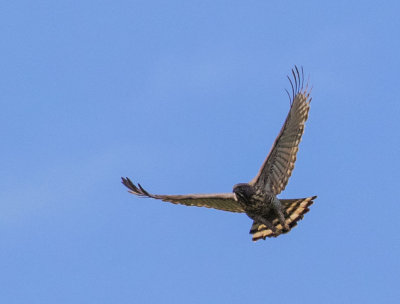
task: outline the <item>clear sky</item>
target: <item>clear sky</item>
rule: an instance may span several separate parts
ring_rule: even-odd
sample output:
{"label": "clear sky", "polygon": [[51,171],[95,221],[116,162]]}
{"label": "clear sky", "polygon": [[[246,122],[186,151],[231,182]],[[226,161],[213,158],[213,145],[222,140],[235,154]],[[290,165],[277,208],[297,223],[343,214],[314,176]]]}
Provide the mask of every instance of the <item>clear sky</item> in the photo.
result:
{"label": "clear sky", "polygon": [[[0,303],[378,303],[399,303],[400,242],[399,231],[400,198],[399,175],[400,5],[398,1],[276,1],[260,0],[120,1],[27,1],[13,0],[0,4],[0,149]],[[282,198],[292,198],[319,195],[311,210],[293,231],[278,238],[253,243],[248,232],[252,221],[247,216],[202,208],[179,206],[131,196],[120,182],[120,176],[128,176],[152,192],[165,194],[230,192],[234,184],[251,180],[257,172],[279,131],[289,109],[289,102],[284,89],[290,87],[286,77],[294,64],[303,66],[313,88],[313,101],[294,172]]]}

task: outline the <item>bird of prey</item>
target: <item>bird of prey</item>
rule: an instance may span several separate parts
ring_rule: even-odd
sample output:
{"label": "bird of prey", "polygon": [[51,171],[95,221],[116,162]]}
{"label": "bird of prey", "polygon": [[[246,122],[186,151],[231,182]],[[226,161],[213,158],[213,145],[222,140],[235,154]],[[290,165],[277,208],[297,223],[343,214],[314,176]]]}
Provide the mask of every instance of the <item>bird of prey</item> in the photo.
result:
{"label": "bird of prey", "polygon": [[276,237],[291,230],[303,216],[308,211],[316,196],[293,199],[278,199],[277,197],[285,188],[293,170],[299,143],[303,134],[305,123],[308,117],[311,99],[308,84],[304,85],[304,73],[301,67],[300,72],[296,65],[292,70],[292,78],[288,76],[291,87],[291,94],[287,91],[290,101],[290,109],[285,121],[268,155],[264,161],[257,175],[249,183],[241,183],[234,185],[232,193],[199,194],[175,195],[158,195],[147,192],[140,184],[136,185],[128,178],[122,178],[122,183],[128,188],[129,192],[138,196],[152,198],[181,205],[212,208],[225,211],[241,213],[246,213],[253,221],[250,231],[253,241],[270,237]]}

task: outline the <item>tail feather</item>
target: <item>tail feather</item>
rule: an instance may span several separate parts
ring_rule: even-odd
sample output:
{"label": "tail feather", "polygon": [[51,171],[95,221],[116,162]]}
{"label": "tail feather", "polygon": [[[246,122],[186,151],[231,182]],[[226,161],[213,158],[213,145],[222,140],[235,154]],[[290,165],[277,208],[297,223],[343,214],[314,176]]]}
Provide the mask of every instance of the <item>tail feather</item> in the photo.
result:
{"label": "tail feather", "polygon": [[249,234],[253,234],[252,240],[256,241],[260,239],[264,239],[264,241],[266,237],[276,237],[281,234],[286,233],[296,226],[298,221],[300,221],[309,210],[308,207],[312,205],[314,200],[317,196],[312,197],[296,199],[284,199],[280,200],[283,206],[285,217],[285,223],[289,226],[289,230],[284,230],[276,215],[269,219],[276,228],[276,233],[269,229],[265,225],[255,222],[254,221]]}

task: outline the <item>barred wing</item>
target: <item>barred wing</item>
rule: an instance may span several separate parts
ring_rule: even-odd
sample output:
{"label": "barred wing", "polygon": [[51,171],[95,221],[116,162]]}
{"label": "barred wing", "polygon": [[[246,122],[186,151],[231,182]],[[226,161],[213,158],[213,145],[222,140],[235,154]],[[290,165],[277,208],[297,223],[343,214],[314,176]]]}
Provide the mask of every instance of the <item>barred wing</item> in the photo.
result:
{"label": "barred wing", "polygon": [[303,90],[303,82],[304,75],[301,69],[301,74],[296,66],[292,71],[294,79],[294,86],[291,79],[288,77],[292,87],[292,96],[288,93],[291,100],[291,107],[285,122],[268,155],[255,178],[249,183],[252,185],[277,195],[284,190],[292,173],[296,159],[296,155],[298,150],[298,146],[304,131],[305,121],[307,120],[311,99],[307,84]]}
{"label": "barred wing", "polygon": [[282,199],[280,200],[283,206],[285,217],[285,222],[289,227],[289,231],[284,231],[282,226],[279,221],[275,214],[274,218],[269,219],[276,229],[276,233],[266,227],[265,225],[254,222],[249,233],[253,235],[252,240],[256,241],[260,239],[264,239],[264,241],[266,237],[276,237],[281,234],[289,232],[291,229],[297,225],[298,221],[300,221],[309,210],[309,206],[313,204],[317,196],[312,197],[297,199]]}
{"label": "barred wing", "polygon": [[210,208],[226,211],[233,212],[244,213],[243,209],[237,201],[236,201],[233,193],[204,194],[171,195],[156,195],[148,193],[139,183],[137,187],[129,178],[122,178],[122,183],[128,188],[130,193],[134,194],[141,197],[147,197],[161,200],[167,202],[189,206],[205,207]]}

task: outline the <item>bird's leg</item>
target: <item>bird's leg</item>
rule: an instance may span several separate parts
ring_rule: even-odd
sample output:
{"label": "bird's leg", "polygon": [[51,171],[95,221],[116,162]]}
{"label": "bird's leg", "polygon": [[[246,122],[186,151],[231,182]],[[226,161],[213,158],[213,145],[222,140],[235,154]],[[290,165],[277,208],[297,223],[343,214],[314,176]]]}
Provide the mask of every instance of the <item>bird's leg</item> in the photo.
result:
{"label": "bird's leg", "polygon": [[272,205],[274,210],[278,217],[279,221],[282,226],[284,230],[289,231],[290,229],[287,223],[286,223],[281,202],[276,198],[274,198]]}
{"label": "bird's leg", "polygon": [[284,215],[282,211],[282,208],[278,208],[275,210],[278,216],[279,221],[282,226],[284,230],[289,231],[290,229],[287,223],[286,223]]}
{"label": "bird's leg", "polygon": [[255,216],[253,217],[252,218],[252,219],[259,223],[263,224],[275,234],[276,233],[276,229],[274,225],[269,221],[264,218],[265,217],[259,216]]}

